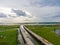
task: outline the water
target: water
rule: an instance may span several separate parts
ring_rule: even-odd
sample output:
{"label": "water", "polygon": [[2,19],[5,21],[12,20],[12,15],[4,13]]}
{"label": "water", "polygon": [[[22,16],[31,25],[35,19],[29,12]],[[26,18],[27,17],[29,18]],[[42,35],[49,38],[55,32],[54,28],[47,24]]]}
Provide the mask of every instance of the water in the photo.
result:
{"label": "water", "polygon": [[55,33],[58,35],[60,35],[60,29],[56,29],[58,30],[55,30]]}
{"label": "water", "polygon": [[21,33],[19,28],[18,30],[18,41],[19,41],[18,45],[24,45],[24,43]]}
{"label": "water", "polygon": [[58,25],[56,24],[23,24],[26,25]]}

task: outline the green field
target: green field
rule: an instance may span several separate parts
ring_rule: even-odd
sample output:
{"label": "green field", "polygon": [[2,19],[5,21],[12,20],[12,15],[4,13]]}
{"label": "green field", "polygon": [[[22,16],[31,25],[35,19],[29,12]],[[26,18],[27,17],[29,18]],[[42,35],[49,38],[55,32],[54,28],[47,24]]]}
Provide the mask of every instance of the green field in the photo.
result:
{"label": "green field", "polygon": [[28,28],[35,33],[44,38],[55,45],[60,45],[60,36],[55,33],[54,31],[58,29],[60,29],[60,25],[26,25],[27,29]]}
{"label": "green field", "polygon": [[4,26],[0,26],[0,45],[17,45],[17,32],[18,26],[16,25],[2,25]]}

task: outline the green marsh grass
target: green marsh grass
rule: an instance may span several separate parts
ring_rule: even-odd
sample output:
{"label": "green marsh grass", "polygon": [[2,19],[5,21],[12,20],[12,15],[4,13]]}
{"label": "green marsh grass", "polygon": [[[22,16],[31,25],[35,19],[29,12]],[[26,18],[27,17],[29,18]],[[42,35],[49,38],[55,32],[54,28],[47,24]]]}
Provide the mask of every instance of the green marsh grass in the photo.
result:
{"label": "green marsh grass", "polygon": [[44,38],[55,45],[60,45],[60,36],[58,35],[54,32],[56,29],[60,29],[60,25],[26,25],[26,27],[35,33]]}
{"label": "green marsh grass", "polygon": [[16,25],[1,25],[0,28],[0,45],[17,45],[17,32],[18,26]]}

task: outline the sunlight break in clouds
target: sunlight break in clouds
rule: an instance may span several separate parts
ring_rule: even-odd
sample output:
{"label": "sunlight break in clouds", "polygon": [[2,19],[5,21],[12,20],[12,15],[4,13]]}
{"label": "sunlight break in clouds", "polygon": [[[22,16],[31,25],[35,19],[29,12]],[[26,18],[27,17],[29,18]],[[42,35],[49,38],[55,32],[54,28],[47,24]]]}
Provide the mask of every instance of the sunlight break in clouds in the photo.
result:
{"label": "sunlight break in clouds", "polygon": [[[29,12],[21,10],[15,9],[12,10],[11,8],[7,8],[7,11],[6,8],[0,8],[0,22],[3,23],[19,23],[31,21],[34,21],[36,17],[31,15]],[[2,11],[1,12],[1,10],[2,10]],[[2,19],[2,17],[3,17],[3,18]]]}

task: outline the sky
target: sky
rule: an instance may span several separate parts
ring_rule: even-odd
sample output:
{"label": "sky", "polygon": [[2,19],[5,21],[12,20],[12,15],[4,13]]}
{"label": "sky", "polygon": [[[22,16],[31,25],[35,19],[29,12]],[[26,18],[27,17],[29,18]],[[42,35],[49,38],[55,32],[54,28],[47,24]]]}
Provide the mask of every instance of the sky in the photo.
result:
{"label": "sky", "polygon": [[31,22],[60,22],[60,0],[0,0],[0,23],[18,23]]}

